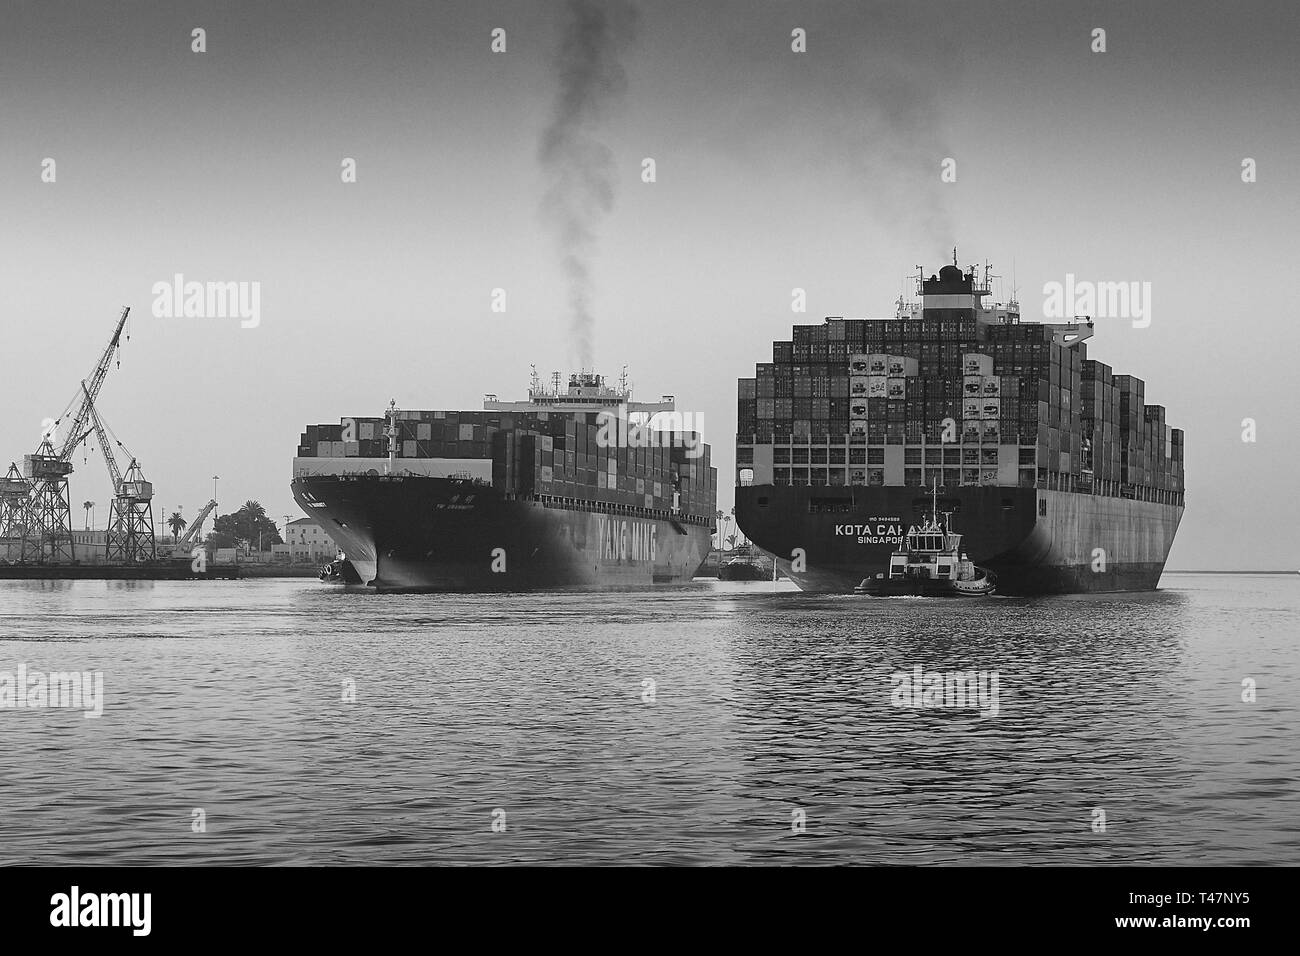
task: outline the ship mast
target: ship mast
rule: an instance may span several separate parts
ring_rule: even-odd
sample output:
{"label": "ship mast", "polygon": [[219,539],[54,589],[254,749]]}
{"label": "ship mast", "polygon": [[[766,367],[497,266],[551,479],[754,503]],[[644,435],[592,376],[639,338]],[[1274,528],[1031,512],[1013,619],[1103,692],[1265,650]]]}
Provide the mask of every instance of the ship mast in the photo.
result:
{"label": "ship mast", "polygon": [[394,473],[397,447],[397,412],[395,399],[391,399],[387,416],[388,420],[387,436],[388,440],[388,462],[387,471],[390,475]]}

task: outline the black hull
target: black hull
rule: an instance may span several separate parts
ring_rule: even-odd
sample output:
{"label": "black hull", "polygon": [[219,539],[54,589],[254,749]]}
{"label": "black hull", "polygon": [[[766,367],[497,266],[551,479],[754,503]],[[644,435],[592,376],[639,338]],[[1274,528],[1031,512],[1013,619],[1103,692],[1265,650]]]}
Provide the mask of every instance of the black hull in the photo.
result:
{"label": "black hull", "polygon": [[718,579],[725,581],[760,581],[769,579],[770,575],[764,568],[755,564],[743,563],[724,564],[718,570]]}
{"label": "black hull", "polygon": [[348,585],[358,585],[363,583],[359,574],[350,560],[343,558],[331,562],[323,567],[317,575],[322,582]]}
{"label": "black hull", "polygon": [[691,581],[709,553],[712,525],[630,509],[614,512],[538,499],[505,496],[490,486],[447,478],[321,475],[296,478],[291,485],[296,500],[306,513],[322,522],[352,564],[363,583],[382,591],[514,591],[582,586],[631,587]]}
{"label": "black hull", "polygon": [[888,597],[909,596],[935,598],[977,599],[989,596],[997,592],[993,589],[978,592],[960,591],[947,582],[929,580],[885,581],[872,580],[864,586],[855,589],[855,593],[878,597]]}
{"label": "black hull", "polygon": [[[1018,487],[971,486],[939,491],[940,510],[952,511],[953,531],[963,534],[962,546],[974,563],[995,573],[999,595],[1026,595],[1155,590],[1182,514],[1182,506]],[[930,496],[920,487],[798,487],[763,485],[736,488],[736,521],[750,540],[778,558],[780,569],[805,591],[850,592],[863,580],[885,570],[909,523],[919,523],[930,510]]]}

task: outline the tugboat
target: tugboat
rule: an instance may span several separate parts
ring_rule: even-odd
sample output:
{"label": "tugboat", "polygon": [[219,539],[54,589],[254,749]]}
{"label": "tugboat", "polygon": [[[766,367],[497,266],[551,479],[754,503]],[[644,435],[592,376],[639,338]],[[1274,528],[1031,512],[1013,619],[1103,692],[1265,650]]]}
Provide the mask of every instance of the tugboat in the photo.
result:
{"label": "tugboat", "polygon": [[934,489],[931,516],[921,524],[910,526],[901,549],[892,553],[887,571],[865,579],[854,589],[855,593],[876,596],[983,597],[995,594],[997,577],[989,570],[975,565],[960,548],[962,535],[950,531],[950,512],[945,512],[942,525],[937,518],[937,482]]}
{"label": "tugboat", "polygon": [[325,583],[352,584],[362,584],[360,575],[350,561],[343,552],[339,551],[335,559],[321,568],[318,578]]}
{"label": "tugboat", "polygon": [[718,579],[724,581],[763,581],[769,578],[769,568],[760,554],[755,552],[751,545],[744,544],[735,548],[728,559],[719,566]]}

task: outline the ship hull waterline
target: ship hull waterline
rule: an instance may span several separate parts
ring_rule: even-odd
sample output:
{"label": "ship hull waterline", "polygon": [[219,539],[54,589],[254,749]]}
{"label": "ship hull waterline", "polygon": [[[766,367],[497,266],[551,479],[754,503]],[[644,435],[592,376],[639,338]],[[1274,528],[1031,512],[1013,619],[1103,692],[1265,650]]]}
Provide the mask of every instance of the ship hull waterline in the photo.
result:
{"label": "ship hull waterline", "polygon": [[[1183,506],[1121,498],[1020,487],[965,486],[940,490],[939,511],[952,511],[953,530],[963,534],[962,548],[974,563],[995,573],[998,594],[1015,596],[1155,590],[1183,512]],[[919,487],[879,486],[759,486],[736,487],[736,521],[750,540],[776,557],[780,569],[804,591],[845,593],[885,569],[911,523],[919,523],[931,508],[931,496]]]}
{"label": "ship hull waterline", "polygon": [[295,478],[291,487],[299,507],[322,523],[355,568],[364,585],[379,591],[520,591],[583,587],[628,588],[690,582],[710,552],[711,525],[633,512],[611,513],[505,495],[486,485],[456,479],[418,476],[320,475]]}

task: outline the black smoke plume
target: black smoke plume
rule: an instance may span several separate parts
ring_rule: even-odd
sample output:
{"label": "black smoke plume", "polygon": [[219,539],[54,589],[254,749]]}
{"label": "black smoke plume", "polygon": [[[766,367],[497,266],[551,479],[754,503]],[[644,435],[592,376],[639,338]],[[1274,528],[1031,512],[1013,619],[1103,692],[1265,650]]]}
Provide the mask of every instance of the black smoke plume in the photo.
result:
{"label": "black smoke plume", "polygon": [[573,349],[580,367],[591,369],[594,355],[594,317],[591,310],[593,262],[599,223],[612,210],[615,191],[615,167],[612,152],[598,136],[600,122],[626,89],[626,75],[620,59],[632,42],[636,18],[636,7],[622,0],[569,0],[565,7],[562,37],[554,65],[558,89],[554,111],[540,138],[539,159],[549,181],[542,208],[545,221],[555,230],[561,262],[568,288],[569,324]]}

